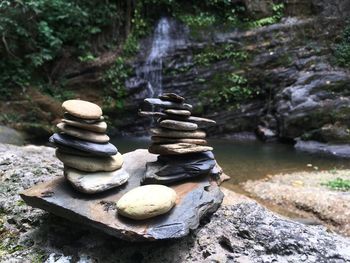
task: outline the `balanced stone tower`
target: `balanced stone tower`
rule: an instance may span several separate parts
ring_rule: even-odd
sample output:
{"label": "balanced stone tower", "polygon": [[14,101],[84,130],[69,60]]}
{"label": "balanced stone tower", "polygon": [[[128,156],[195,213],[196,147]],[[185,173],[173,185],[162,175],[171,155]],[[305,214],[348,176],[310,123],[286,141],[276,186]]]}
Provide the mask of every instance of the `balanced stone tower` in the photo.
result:
{"label": "balanced stone tower", "polygon": [[114,145],[109,142],[109,137],[105,134],[107,125],[102,114],[102,110],[98,105],[82,100],[68,100],[63,103],[62,107],[65,112],[62,121],[57,126],[59,132],[52,135],[49,140],[56,148],[56,157],[64,163],[64,173],[66,178],[78,191],[91,194],[101,192],[114,187],[124,184],[128,179],[129,175],[123,168],[123,157]]}
{"label": "balanced stone tower", "polygon": [[153,106],[151,108],[160,108],[162,111],[140,111],[138,115],[153,118],[157,118],[157,127],[150,130],[152,143],[148,149],[150,153],[159,154],[157,161],[147,163],[145,176],[142,180],[143,184],[159,183],[160,184],[167,184],[191,178],[207,175],[211,175],[217,177],[220,175],[220,169],[217,165],[214,156],[212,152],[213,148],[207,145],[206,137],[206,133],[198,128],[208,125],[212,125],[216,122],[209,119],[191,116],[192,105],[185,103],[185,98],[173,93],[166,93],[156,98],[148,98],[143,101]]}

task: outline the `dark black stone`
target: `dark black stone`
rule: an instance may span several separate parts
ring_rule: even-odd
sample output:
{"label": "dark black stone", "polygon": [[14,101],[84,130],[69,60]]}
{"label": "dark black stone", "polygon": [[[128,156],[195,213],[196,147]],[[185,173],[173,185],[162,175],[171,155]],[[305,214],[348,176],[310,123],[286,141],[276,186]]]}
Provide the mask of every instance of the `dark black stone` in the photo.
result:
{"label": "dark black stone", "polygon": [[59,148],[59,150],[65,153],[70,154],[81,156],[95,156],[94,154],[87,152],[75,149],[71,147],[66,146],[61,144],[55,143],[52,137],[52,135],[49,139],[50,145],[56,148]]}
{"label": "dark black stone", "polygon": [[109,143],[96,143],[90,142],[83,140],[78,139],[65,134],[60,134],[56,133],[51,136],[49,140],[53,141],[58,144],[61,145],[69,147],[82,151],[91,153],[96,155],[103,156],[109,156],[114,155],[118,153],[117,149],[113,144]]}
{"label": "dark black stone", "polygon": [[159,99],[166,101],[170,101],[178,103],[183,103],[185,100],[185,98],[174,93],[164,93],[158,97],[161,98]]}
{"label": "dark black stone", "polygon": [[159,155],[157,162],[150,162],[146,164],[146,172],[142,180],[142,184],[149,184],[153,183],[168,184],[180,181],[205,175],[211,175],[211,172],[215,173],[216,176],[215,170],[213,170],[216,165],[216,161],[212,152],[208,151],[208,152],[197,153],[178,155],[171,156]]}
{"label": "dark black stone", "polygon": [[184,103],[178,103],[169,101],[165,101],[157,98],[146,98],[144,101],[149,104],[163,108],[170,109],[182,109],[191,111],[192,109],[192,105]]}

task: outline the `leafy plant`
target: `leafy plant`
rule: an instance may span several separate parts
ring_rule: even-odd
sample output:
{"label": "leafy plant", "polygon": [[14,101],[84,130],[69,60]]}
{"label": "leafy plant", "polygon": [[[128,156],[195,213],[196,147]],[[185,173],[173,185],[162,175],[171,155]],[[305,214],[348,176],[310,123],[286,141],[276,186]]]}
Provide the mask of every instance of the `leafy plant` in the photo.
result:
{"label": "leafy plant", "polygon": [[344,191],[349,191],[350,189],[350,180],[339,178],[334,179],[336,180],[331,180],[325,183],[320,184],[329,187],[330,189]]}
{"label": "leafy plant", "polygon": [[284,9],[285,7],[283,3],[279,3],[277,4],[273,4],[272,8],[273,12],[273,15],[269,17],[262,18],[254,21],[250,21],[247,23],[248,27],[254,27],[252,28],[265,26],[269,25],[274,24],[280,21],[284,15]]}
{"label": "leafy plant", "polygon": [[342,38],[341,42],[337,45],[336,44],[335,55],[337,62],[337,64],[344,67],[350,67],[350,21],[347,26],[345,28],[343,32]]}
{"label": "leafy plant", "polygon": [[254,89],[250,87],[248,81],[244,76],[234,73],[222,73],[216,75],[213,79],[209,81],[210,87],[199,94],[202,101],[203,101],[212,108],[226,108],[230,109],[238,107],[240,103],[248,99],[250,99],[259,94],[259,91]]}
{"label": "leafy plant", "polygon": [[0,65],[1,76],[0,77],[0,97],[5,98],[10,96],[13,89],[19,87],[25,87],[47,82],[47,80],[50,68],[48,64],[63,55],[63,50],[69,51],[70,55],[83,61],[89,61],[95,58],[89,49],[91,48],[91,37],[100,33],[103,29],[113,25],[119,18],[119,14],[116,4],[112,2],[108,2],[81,0],[77,1],[71,0],[37,0],[17,1],[3,0],[0,4],[0,30],[1,34],[0,53],[1,58]]}
{"label": "leafy plant", "polygon": [[115,106],[120,109],[122,109],[124,105],[123,100],[127,94],[125,86],[125,82],[132,72],[131,68],[126,62],[124,58],[118,57],[115,62],[113,66],[106,71],[103,77],[104,82],[106,87],[106,92],[107,100],[111,100],[113,98]]}

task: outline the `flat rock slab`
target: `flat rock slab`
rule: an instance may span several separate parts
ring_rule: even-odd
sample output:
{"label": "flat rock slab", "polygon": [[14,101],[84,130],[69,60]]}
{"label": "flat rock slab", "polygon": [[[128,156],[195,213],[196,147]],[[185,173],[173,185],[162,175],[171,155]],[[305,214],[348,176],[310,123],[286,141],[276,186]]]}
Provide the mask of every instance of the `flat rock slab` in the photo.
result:
{"label": "flat rock slab", "polygon": [[177,193],[178,197],[176,202],[176,206],[168,213],[151,219],[141,221],[137,221],[118,216],[115,202],[120,199],[123,194],[140,185],[140,181],[146,171],[146,163],[156,161],[157,155],[150,154],[145,150],[137,150],[124,155],[124,168],[130,175],[128,182],[120,187],[95,195],[88,195],[80,193],[74,190],[70,184],[62,177],[35,186],[21,193],[22,199],[29,205],[40,208],[70,220],[79,222],[90,225],[114,236],[123,239],[131,241],[149,241],[178,238],[185,236],[193,229],[197,228],[202,217],[217,210],[221,203],[223,198],[223,194],[215,181],[209,182],[209,178],[202,178],[177,184],[171,186]]}

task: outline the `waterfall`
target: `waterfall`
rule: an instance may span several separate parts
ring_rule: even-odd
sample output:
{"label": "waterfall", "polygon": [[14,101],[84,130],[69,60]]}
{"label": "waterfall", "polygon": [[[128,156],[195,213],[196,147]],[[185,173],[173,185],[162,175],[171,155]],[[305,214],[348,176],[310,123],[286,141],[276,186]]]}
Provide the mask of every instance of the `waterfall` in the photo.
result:
{"label": "waterfall", "polygon": [[167,53],[171,45],[170,28],[170,24],[168,18],[162,18],[158,23],[154,31],[152,45],[150,52],[143,66],[137,70],[137,76],[143,78],[148,82],[147,87],[149,97],[156,97],[162,93],[162,78],[163,58]]}

